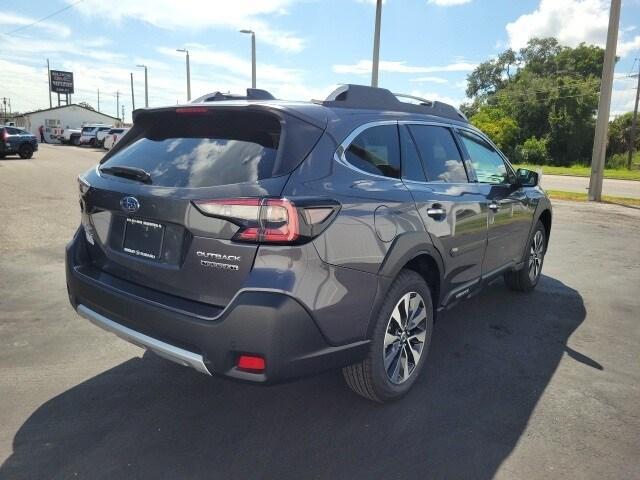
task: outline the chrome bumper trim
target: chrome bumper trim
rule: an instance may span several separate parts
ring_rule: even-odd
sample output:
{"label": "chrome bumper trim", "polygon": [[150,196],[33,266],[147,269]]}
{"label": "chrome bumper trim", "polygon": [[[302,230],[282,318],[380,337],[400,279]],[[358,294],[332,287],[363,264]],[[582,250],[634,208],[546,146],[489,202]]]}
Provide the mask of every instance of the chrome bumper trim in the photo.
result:
{"label": "chrome bumper trim", "polygon": [[80,304],[77,308],[77,313],[99,327],[114,334],[131,343],[142,348],[150,350],[164,358],[179,364],[193,368],[200,372],[211,376],[211,373],[205,365],[202,356],[187,350],[172,345],[146,335],[115,322],[104,316],[90,309],[84,305]]}

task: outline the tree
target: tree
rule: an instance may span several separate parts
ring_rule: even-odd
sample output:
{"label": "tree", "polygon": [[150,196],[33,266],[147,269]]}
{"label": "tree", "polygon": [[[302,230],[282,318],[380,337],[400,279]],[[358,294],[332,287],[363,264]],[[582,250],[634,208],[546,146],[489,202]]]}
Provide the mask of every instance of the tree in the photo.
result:
{"label": "tree", "polygon": [[89,104],[90,103],[84,102],[79,102],[78,105],[87,109],[95,111],[94,107]]}
{"label": "tree", "polygon": [[[468,77],[467,94],[472,101],[463,106],[476,124],[482,124],[482,129],[499,138],[508,125],[509,134],[501,138],[505,151],[515,152],[517,146],[529,139],[544,139],[551,164],[589,163],[592,146],[599,87],[604,55],[603,48],[582,44],[574,48],[561,46],[555,38],[531,39],[527,45],[516,53],[510,49],[500,54],[497,58],[480,64]],[[515,123],[515,129],[512,123],[504,124],[506,118]]]}
{"label": "tree", "polygon": [[[609,123],[609,129],[607,154],[610,155],[626,153],[629,149],[629,138],[633,114],[632,111],[619,116]],[[640,151],[640,135],[636,135],[635,151]]]}
{"label": "tree", "polygon": [[481,63],[467,78],[468,84],[466,94],[470,98],[492,94],[504,86],[506,77],[506,81],[510,81],[512,73],[511,68],[517,64],[516,53],[511,49],[508,50],[499,55],[497,59]]}
{"label": "tree", "polygon": [[471,117],[470,122],[488,135],[495,144],[508,155],[513,152],[517,142],[519,133],[519,128],[516,121],[512,118],[503,110],[499,107],[495,107],[487,106]]}

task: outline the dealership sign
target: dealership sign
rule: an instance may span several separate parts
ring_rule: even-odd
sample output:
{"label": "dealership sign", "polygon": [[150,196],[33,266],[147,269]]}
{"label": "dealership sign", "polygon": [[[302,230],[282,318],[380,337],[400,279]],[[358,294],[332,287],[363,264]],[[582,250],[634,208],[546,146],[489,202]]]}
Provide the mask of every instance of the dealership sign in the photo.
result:
{"label": "dealership sign", "polygon": [[51,70],[50,75],[51,91],[55,93],[69,94],[73,94],[74,92],[73,73],[71,72],[59,71]]}

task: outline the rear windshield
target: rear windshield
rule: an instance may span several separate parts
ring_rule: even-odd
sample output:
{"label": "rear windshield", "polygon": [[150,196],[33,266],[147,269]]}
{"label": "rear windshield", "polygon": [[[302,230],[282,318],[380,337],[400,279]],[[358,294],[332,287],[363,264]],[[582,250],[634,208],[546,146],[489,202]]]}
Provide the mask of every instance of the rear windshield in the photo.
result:
{"label": "rear windshield", "polygon": [[[193,188],[257,181],[290,172],[304,158],[322,131],[305,123],[307,128],[312,127],[313,131],[311,135],[301,127],[298,137],[292,143],[294,151],[286,154],[280,146],[284,137],[281,119],[271,113],[240,110],[236,111],[212,109],[204,114],[177,114],[173,111],[156,113],[140,119],[126,138],[126,144],[119,147],[104,160],[103,166],[125,166],[143,169],[151,175],[151,184],[159,186]],[[299,161],[293,164],[290,155],[297,156]],[[283,165],[283,157],[289,159]]]}

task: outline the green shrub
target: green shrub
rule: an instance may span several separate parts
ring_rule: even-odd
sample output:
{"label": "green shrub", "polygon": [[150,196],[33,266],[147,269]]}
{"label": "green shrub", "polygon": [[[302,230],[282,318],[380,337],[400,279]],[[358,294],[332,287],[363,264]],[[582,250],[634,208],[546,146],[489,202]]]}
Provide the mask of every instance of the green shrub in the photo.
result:
{"label": "green shrub", "polygon": [[541,165],[547,164],[549,160],[548,147],[548,140],[544,138],[539,139],[535,137],[531,137],[522,144],[517,146],[515,154],[517,163],[521,163]]}
{"label": "green shrub", "polygon": [[[628,153],[617,153],[612,155],[607,158],[605,164],[605,168],[610,169],[626,169],[628,160]],[[632,169],[638,169],[640,162],[640,152],[634,152],[632,164]]]}

